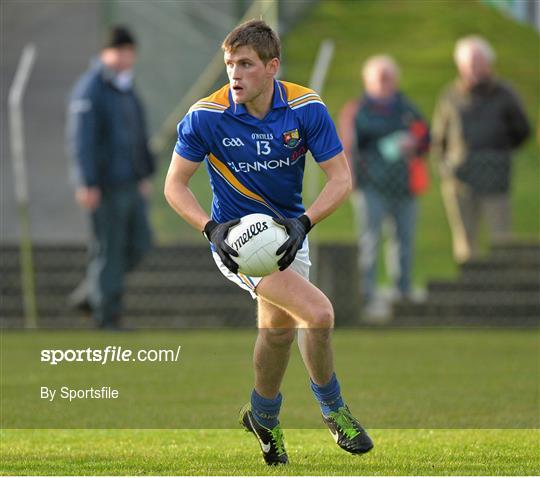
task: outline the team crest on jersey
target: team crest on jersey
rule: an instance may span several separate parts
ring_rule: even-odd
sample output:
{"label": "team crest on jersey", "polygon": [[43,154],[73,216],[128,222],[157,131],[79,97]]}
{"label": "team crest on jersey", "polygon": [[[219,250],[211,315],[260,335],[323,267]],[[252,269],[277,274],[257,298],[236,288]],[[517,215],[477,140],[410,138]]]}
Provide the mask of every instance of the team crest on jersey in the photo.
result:
{"label": "team crest on jersey", "polygon": [[288,148],[295,148],[301,141],[301,140],[298,129],[294,129],[283,133],[283,137],[284,145]]}

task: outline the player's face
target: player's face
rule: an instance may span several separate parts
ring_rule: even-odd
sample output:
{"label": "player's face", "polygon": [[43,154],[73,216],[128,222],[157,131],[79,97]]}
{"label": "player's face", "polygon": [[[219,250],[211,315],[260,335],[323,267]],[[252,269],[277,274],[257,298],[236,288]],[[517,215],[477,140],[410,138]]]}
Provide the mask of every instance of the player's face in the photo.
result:
{"label": "player's face", "polygon": [[276,58],[271,60],[265,65],[253,48],[248,46],[238,47],[234,52],[226,51],[224,56],[227,72],[229,78],[232,95],[234,102],[242,104],[253,102],[264,92],[268,89],[273,87],[273,79],[279,66],[279,60]]}

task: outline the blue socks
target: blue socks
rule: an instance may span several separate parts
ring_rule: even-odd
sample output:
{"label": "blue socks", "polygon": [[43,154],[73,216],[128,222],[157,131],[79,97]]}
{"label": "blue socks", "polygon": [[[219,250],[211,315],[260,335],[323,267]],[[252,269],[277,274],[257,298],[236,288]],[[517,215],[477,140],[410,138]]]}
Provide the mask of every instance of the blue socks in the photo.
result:
{"label": "blue socks", "polygon": [[278,418],[282,401],[282,396],[280,392],[275,399],[268,399],[261,396],[253,389],[251,397],[251,408],[254,416],[258,423],[269,429],[273,429],[278,423]]}
{"label": "blue socks", "polygon": [[332,411],[336,411],[345,405],[341,396],[340,387],[339,383],[334,372],[331,379],[326,385],[322,386],[317,385],[311,379],[311,388],[316,398],[319,402],[323,415],[328,416]]}
{"label": "blue socks", "polygon": [[[282,402],[282,396],[280,392],[275,399],[268,399],[261,396],[253,389],[251,397],[251,408],[254,416],[258,423],[271,430],[279,423],[278,418]],[[318,400],[323,415],[328,416],[330,412],[335,411],[344,406],[339,383],[334,372],[328,384],[320,386],[310,380],[312,390],[316,399]]]}

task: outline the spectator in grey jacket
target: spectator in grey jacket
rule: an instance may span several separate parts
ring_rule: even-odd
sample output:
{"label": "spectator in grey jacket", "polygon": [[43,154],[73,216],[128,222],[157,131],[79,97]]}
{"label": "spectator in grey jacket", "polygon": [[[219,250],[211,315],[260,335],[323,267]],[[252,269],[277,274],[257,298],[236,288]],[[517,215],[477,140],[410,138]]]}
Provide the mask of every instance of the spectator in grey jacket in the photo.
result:
{"label": "spectator in grey jacket", "polygon": [[510,198],[511,166],[511,153],[526,140],[529,134],[529,125],[518,97],[510,86],[493,75],[492,67],[495,57],[494,51],[486,40],[478,36],[467,36],[456,43],[454,57],[460,77],[443,92],[438,101],[434,115],[432,129],[432,153],[438,164],[441,176],[441,189],[453,238],[453,251],[456,261],[463,263],[478,255],[478,233],[481,217],[485,215],[492,240],[498,242],[509,240],[511,225]]}
{"label": "spectator in grey jacket", "polygon": [[96,64],[78,80],[71,95],[68,116],[68,142],[74,161],[77,182],[76,199],[80,206],[90,214],[91,224],[90,260],[85,280],[71,296],[72,305],[80,309],[89,308],[99,328],[118,328],[120,321],[124,274],[136,266],[151,246],[151,233],[147,215],[147,201],[150,190],[150,178],[154,171],[154,161],[147,145],[147,136],[143,108],[133,87],[133,68],[136,58],[135,39],[126,28],[117,26],[112,28]]}

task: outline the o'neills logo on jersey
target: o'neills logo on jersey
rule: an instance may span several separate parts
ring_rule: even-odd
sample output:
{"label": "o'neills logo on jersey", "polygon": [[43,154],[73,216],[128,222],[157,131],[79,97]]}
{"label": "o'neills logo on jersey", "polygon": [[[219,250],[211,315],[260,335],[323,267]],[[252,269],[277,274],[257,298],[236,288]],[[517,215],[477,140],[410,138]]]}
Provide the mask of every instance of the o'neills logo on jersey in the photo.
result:
{"label": "o'neills logo on jersey", "polygon": [[269,133],[252,133],[251,138],[254,140],[273,140],[273,134]]}
{"label": "o'neills logo on jersey", "polygon": [[253,224],[236,240],[230,245],[237,251],[251,239],[255,236],[264,231],[268,229],[268,224],[265,220],[260,222],[257,222]]}

